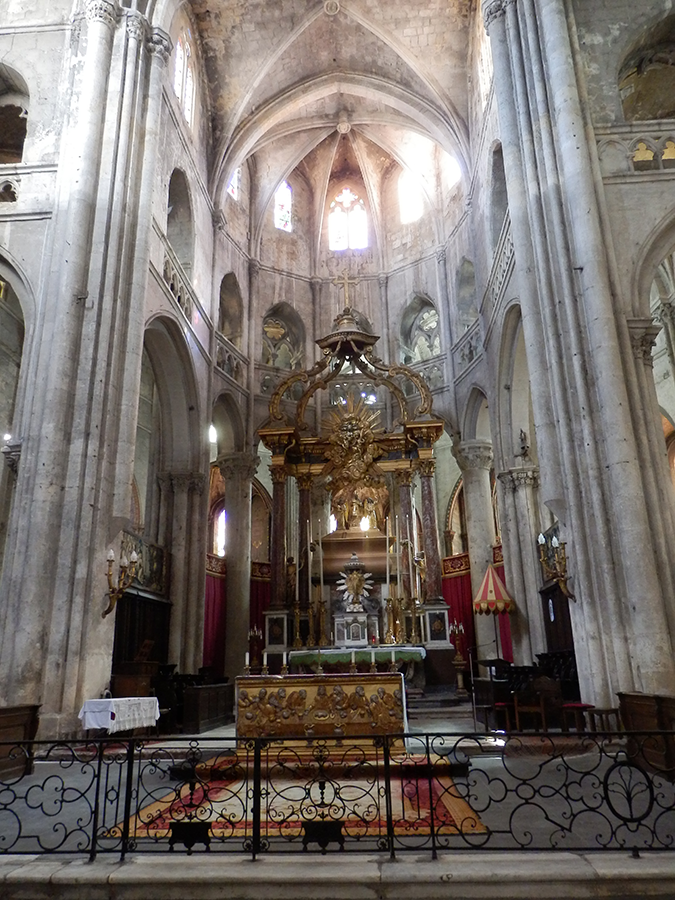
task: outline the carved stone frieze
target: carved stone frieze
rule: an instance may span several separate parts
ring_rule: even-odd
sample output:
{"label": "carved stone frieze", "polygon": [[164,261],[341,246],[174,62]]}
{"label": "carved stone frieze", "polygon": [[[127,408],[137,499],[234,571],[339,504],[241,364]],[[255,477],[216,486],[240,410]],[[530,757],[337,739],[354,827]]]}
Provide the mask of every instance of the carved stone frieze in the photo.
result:
{"label": "carved stone frieze", "polygon": [[509,470],[499,473],[497,477],[504,485],[509,490],[516,491],[517,489],[526,487],[533,488],[538,488],[540,483],[539,470],[534,468],[519,468]]}

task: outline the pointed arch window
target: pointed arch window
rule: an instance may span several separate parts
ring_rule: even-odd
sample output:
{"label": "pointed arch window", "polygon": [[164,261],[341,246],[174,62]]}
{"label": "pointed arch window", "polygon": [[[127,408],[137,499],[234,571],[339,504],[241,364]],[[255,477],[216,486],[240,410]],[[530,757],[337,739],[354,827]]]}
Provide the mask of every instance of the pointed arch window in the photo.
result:
{"label": "pointed arch window", "polygon": [[329,242],[329,250],[338,251],[349,249],[364,249],[368,247],[368,220],[364,200],[346,186],[335,198],[330,205],[328,220]]}
{"label": "pointed arch window", "polygon": [[228,185],[227,190],[228,194],[237,202],[239,199],[241,180],[241,167],[238,167],[233,174]]}
{"label": "pointed arch window", "polygon": [[173,87],[187,122],[192,128],[195,94],[194,66],[190,31],[187,29],[182,31],[176,43],[175,51]]}
{"label": "pointed arch window", "polygon": [[275,194],[274,223],[276,228],[288,232],[292,232],[292,191],[288,183],[284,181],[280,185]]}
{"label": "pointed arch window", "polygon": [[408,170],[403,170],[399,177],[398,186],[400,217],[401,224],[410,224],[420,219],[423,212],[423,199],[421,190],[418,182],[413,173]]}

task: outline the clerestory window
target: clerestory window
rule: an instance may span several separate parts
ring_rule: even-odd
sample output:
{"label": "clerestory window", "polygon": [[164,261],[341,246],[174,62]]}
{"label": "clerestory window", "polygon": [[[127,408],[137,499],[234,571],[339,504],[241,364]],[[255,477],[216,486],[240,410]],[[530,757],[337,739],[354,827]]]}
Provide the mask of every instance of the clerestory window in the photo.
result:
{"label": "clerestory window", "polygon": [[238,167],[233,174],[228,185],[227,190],[228,194],[236,201],[239,200],[241,180],[241,167]]}
{"label": "clerestory window", "polygon": [[330,205],[328,220],[329,232],[329,250],[338,251],[349,249],[363,249],[368,247],[368,227],[367,214],[364,201],[347,186],[335,198]]}
{"label": "clerestory window", "polygon": [[175,52],[173,88],[184,114],[186,120],[191,128],[193,124],[193,117],[195,93],[194,65],[191,41],[191,35],[189,29],[185,29],[181,33],[176,43]]}
{"label": "clerestory window", "polygon": [[284,181],[280,185],[275,194],[274,223],[276,228],[288,232],[292,232],[292,191],[288,183]]}

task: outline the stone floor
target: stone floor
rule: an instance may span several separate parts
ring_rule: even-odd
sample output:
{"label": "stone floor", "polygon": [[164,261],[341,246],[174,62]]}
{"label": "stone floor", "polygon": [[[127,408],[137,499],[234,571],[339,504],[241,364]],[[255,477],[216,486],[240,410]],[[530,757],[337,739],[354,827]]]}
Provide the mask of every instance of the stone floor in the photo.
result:
{"label": "stone floor", "polygon": [[[465,851],[440,853],[435,861],[429,852],[399,853],[395,861],[382,854],[334,853],[325,857],[299,853],[270,855],[254,861],[241,855],[218,853],[130,855],[126,862],[103,856],[91,864],[81,858],[37,856],[0,856],[0,899],[5,900],[42,900],[48,898],[73,900],[207,900],[225,897],[229,900],[385,900],[428,900],[460,898],[563,900],[570,898],[675,898],[675,851],[644,853],[637,860],[627,852],[602,851],[598,853]],[[471,707],[464,704],[426,718],[413,717],[409,729],[416,733],[461,733],[474,731]],[[199,736],[226,739],[235,737],[233,724]]]}

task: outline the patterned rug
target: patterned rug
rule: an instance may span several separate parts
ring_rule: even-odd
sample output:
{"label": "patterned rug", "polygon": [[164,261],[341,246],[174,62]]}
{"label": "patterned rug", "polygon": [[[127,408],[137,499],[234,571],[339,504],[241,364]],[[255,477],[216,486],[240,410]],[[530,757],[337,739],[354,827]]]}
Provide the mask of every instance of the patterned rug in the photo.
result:
{"label": "patterned rug", "polygon": [[[253,835],[254,804],[259,804],[262,840],[292,840],[302,837],[310,822],[338,822],[346,839],[383,839],[387,834],[386,790],[382,762],[364,758],[356,764],[347,760],[329,766],[325,761],[318,767],[309,754],[292,752],[268,762],[263,768],[261,796],[255,797],[248,767],[235,760],[220,759],[197,767],[194,778],[180,783],[158,798],[155,790],[131,824],[131,835],[136,839],[162,840],[171,834],[173,822],[208,822],[213,840],[245,839]],[[446,835],[486,833],[485,826],[462,797],[449,774],[447,762],[439,757],[432,758],[431,764],[403,756],[398,761],[392,756],[390,775],[391,817],[395,836],[408,835],[423,838],[432,832]]]}

